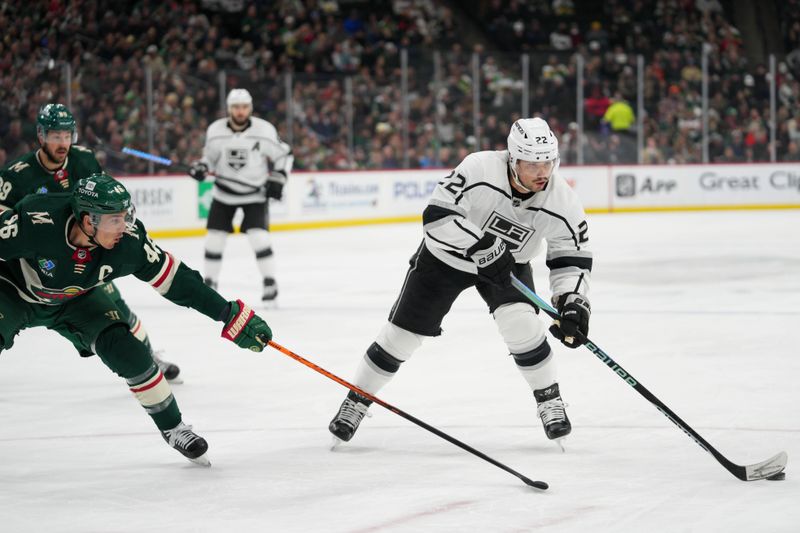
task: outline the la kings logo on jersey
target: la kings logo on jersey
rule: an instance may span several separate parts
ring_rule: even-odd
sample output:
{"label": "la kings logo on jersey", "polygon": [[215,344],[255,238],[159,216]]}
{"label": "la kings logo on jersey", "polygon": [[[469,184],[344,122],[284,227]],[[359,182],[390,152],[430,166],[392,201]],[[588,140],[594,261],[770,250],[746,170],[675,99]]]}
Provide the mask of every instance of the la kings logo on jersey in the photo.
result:
{"label": "la kings logo on jersey", "polygon": [[228,164],[234,171],[238,171],[248,164],[248,150],[244,148],[228,148],[226,151],[226,159]]}
{"label": "la kings logo on jersey", "polygon": [[482,229],[491,233],[503,239],[510,250],[515,251],[524,247],[530,239],[530,237],[534,234],[535,230],[524,226],[501,215],[495,211],[492,213]]}

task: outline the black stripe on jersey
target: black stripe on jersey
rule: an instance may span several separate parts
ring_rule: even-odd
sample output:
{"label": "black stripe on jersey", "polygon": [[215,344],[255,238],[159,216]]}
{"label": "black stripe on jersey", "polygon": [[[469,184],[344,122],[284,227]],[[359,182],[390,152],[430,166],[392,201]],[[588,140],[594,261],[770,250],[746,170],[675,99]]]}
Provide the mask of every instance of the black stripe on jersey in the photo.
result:
{"label": "black stripe on jersey", "polygon": [[527,210],[535,211],[539,211],[543,212],[560,220],[565,224],[571,235],[577,250],[581,250],[577,236],[575,232],[570,225],[566,219],[560,215],[545,209],[533,207],[528,207]]}
{"label": "black stripe on jersey", "polygon": [[425,233],[428,238],[432,239],[432,240],[450,248],[457,250],[462,250],[459,247],[436,238],[427,231]]}
{"label": "black stripe on jersey", "polygon": [[591,271],[593,262],[592,258],[574,257],[565,256],[546,261],[546,266],[551,270],[570,267],[575,267]]}
{"label": "black stripe on jersey", "polygon": [[457,205],[464,195],[464,194],[472,189],[483,186],[491,189],[501,194],[510,200],[512,199],[511,195],[505,191],[491,184],[484,182],[480,182],[475,184],[474,184],[467,187],[457,196],[455,201],[456,205]]}
{"label": "black stripe on jersey", "polygon": [[424,210],[422,216],[423,226],[453,215],[462,216],[461,213],[436,205],[428,205]]}
{"label": "black stripe on jersey", "polygon": [[[231,194],[243,195],[248,194],[252,194],[258,192],[263,188],[257,187],[232,179],[219,176],[218,175],[215,179],[215,184],[222,190]],[[249,191],[236,191],[225,185],[220,183],[220,181],[232,183],[245,187],[249,189]]]}
{"label": "black stripe on jersey", "polygon": [[470,231],[461,224],[458,219],[455,219],[454,222],[459,228],[476,239],[481,240],[479,236]]}

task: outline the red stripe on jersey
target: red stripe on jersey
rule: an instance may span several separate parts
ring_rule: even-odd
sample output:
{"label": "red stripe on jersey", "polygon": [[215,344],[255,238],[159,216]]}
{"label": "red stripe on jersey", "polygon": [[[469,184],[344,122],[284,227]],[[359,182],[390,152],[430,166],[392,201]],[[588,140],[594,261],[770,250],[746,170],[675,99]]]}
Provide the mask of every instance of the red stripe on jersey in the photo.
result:
{"label": "red stripe on jersey", "polygon": [[164,378],[163,373],[159,372],[158,378],[148,385],[138,388],[130,388],[131,392],[136,393],[143,392],[147,390],[151,389],[161,382]]}
{"label": "red stripe on jersey", "polygon": [[166,253],[167,258],[168,262],[167,263],[167,267],[161,277],[152,284],[153,287],[158,288],[166,279],[171,271],[174,264],[174,260],[170,254]]}

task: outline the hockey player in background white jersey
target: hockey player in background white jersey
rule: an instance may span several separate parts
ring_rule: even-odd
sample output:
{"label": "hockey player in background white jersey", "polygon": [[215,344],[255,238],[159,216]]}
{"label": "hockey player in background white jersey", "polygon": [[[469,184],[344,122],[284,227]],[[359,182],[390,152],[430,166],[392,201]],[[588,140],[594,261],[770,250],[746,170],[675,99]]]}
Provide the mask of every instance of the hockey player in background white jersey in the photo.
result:
{"label": "hockey player in background white jersey", "polygon": [[263,279],[263,301],[273,301],[277,296],[278,290],[275,278],[275,268],[269,228],[268,199],[282,199],[283,189],[293,165],[293,156],[289,145],[280,140],[276,128],[268,121],[252,116],[252,97],[246,89],[232,89],[227,97],[228,117],[216,120],[208,127],[202,159],[192,164],[189,175],[201,182],[210,171],[215,175],[212,201],[207,222],[208,233],[205,244],[205,264],[204,275],[206,283],[216,290],[227,236],[233,232],[232,221],[237,210],[242,209],[244,215],[240,230],[246,234],[255,253],[258,266]]}
{"label": "hockey player in background white jersey", "polygon": [[[440,335],[442,320],[461,291],[474,285],[487,305],[520,372],[532,390],[547,438],[560,439],[569,434],[572,428],[559,392],[554,357],[545,335],[545,325],[536,317],[537,309],[509,284],[511,271],[529,287],[534,287],[530,262],[545,245],[554,305],[562,316],[549,330],[570,349],[582,345],[587,338],[590,309],[587,296],[592,262],[584,211],[576,194],[558,174],[558,141],[543,118],[517,120],[510,129],[507,151],[484,151],[470,154],[436,188],[423,214],[424,240],[413,257],[400,294],[389,315],[389,320],[360,361],[353,384],[374,395],[393,378],[402,363],[408,360],[425,337]],[[328,427],[333,435],[344,442],[351,439],[372,402],[351,391]]]}

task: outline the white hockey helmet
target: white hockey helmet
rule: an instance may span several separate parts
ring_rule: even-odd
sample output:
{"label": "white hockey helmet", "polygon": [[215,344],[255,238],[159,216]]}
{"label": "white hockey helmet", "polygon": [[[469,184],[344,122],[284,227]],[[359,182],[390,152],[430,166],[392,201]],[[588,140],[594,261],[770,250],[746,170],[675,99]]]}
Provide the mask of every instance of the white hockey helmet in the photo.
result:
{"label": "white hockey helmet", "polygon": [[226,104],[229,110],[233,105],[240,104],[245,104],[251,106],[253,101],[249,91],[245,89],[235,88],[230,91],[228,95],[226,100]]}
{"label": "white hockey helmet", "polygon": [[536,162],[558,161],[559,157],[558,146],[558,140],[545,120],[537,118],[521,119],[516,121],[512,126],[507,140],[507,144],[510,158],[509,162],[513,168],[518,160]]}

